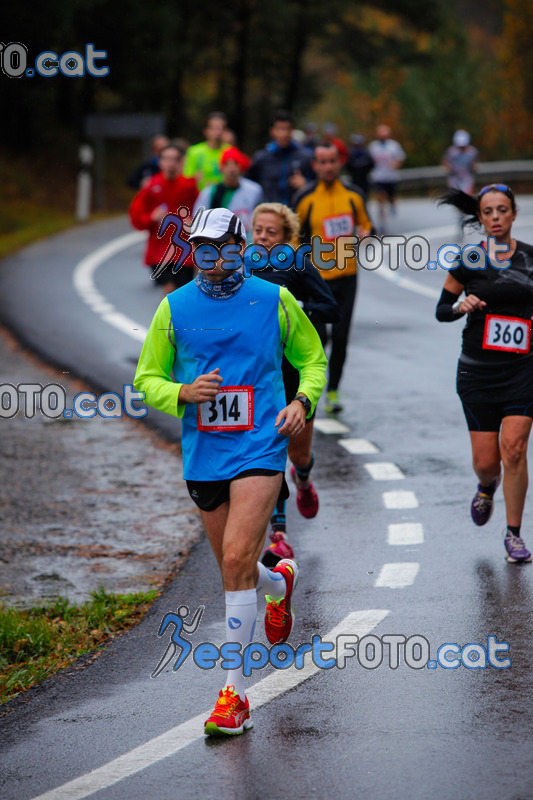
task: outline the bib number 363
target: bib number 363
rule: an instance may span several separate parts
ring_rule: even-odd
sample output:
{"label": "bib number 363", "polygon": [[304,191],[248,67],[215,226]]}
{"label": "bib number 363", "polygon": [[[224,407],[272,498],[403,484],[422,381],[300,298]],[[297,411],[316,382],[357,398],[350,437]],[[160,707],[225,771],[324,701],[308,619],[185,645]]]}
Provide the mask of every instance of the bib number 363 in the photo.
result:
{"label": "bib number 363", "polygon": [[197,428],[201,431],[239,431],[252,430],[254,423],[254,397],[253,386],[231,386],[220,388],[219,392],[216,397],[197,406]]}
{"label": "bib number 363", "polygon": [[496,350],[519,353],[529,353],[530,343],[531,321],[518,318],[506,317],[494,315],[487,315],[485,323],[483,346],[484,349]]}

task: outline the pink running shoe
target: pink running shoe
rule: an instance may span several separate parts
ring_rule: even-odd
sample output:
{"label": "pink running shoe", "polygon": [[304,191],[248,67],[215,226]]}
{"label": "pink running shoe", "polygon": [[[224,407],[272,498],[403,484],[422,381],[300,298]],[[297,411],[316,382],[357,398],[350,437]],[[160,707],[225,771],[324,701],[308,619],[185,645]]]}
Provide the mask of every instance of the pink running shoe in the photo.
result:
{"label": "pink running shoe", "polygon": [[270,568],[276,566],[280,560],[294,557],[294,553],[293,549],[286,539],[286,534],[282,531],[273,529],[269,534],[269,538],[273,543],[266,548],[262,556],[261,561],[264,565]]}
{"label": "pink running shoe", "polygon": [[313,484],[310,480],[305,484],[301,485],[298,481],[297,476],[296,469],[293,465],[291,468],[291,477],[297,488],[297,497],[296,501],[299,512],[305,518],[309,519],[313,518],[317,515],[319,508],[319,499]]}

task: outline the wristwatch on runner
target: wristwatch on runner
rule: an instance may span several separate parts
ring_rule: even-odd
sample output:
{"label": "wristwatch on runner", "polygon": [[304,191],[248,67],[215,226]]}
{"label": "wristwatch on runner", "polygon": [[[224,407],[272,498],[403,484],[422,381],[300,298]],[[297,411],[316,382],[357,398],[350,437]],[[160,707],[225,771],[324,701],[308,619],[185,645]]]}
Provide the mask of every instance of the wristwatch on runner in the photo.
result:
{"label": "wristwatch on runner", "polygon": [[306,413],[306,415],[309,414],[312,408],[312,404],[310,400],[304,395],[298,395],[293,399],[301,402],[305,409]]}
{"label": "wristwatch on runner", "polygon": [[455,318],[463,316],[465,312],[459,310],[461,305],[463,301],[461,300],[457,300],[452,306],[452,311],[453,315]]}

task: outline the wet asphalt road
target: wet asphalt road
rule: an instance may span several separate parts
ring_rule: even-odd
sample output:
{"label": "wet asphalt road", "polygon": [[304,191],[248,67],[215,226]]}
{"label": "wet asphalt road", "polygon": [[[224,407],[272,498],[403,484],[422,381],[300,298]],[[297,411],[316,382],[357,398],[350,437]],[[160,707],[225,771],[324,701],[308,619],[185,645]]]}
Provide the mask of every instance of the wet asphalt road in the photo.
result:
{"label": "wet asphalt road", "polygon": [[[298,797],[439,798],[533,799],[531,687],[533,565],[512,566],[503,557],[504,506],[499,493],[493,518],[485,528],[475,529],[468,515],[474,485],[466,426],[453,388],[461,325],[439,325],[434,318],[435,299],[444,278],[443,272],[400,272],[408,287],[383,279],[379,271],[362,273],[352,342],[342,386],[347,403],[340,420],[348,429],[340,434],[315,433],[315,479],[321,502],[319,517],[305,522],[290,499],[289,529],[302,574],[294,598],[297,622],[291,639],[293,646],[329,632],[352,612],[382,611],[371,633],[426,636],[433,660],[441,643],[486,643],[489,634],[509,644],[510,669],[389,668],[386,647],[382,666],[369,670],[349,659],[345,668],[324,670],[253,711],[254,729],[231,741],[212,741],[201,737],[201,726],[174,733],[189,744],[157,761],[164,744],[154,743],[147,767],[134,773],[137,754],[132,755],[128,775],[114,784],[111,768],[87,778],[84,787],[51,791],[46,800],[90,796],[99,800],[293,796]],[[189,658],[178,672],[167,671],[154,681],[149,678],[169,641],[156,638],[160,618],[183,602],[193,610],[202,603],[207,609],[192,643],[224,641],[223,596],[214,560],[204,541],[195,548],[184,569],[135,630],[120,639],[89,668],[64,675],[10,704],[0,720],[2,795],[7,800],[29,800],[94,770],[211,709],[221,683],[219,670],[200,671]],[[62,235],[19,254],[2,274],[2,315],[45,355],[107,390],[131,381],[140,344],[103,321],[73,292],[72,265],[100,244],[129,230],[123,221],[114,221]],[[95,274],[97,289],[119,310],[146,327],[160,298],[140,266],[138,244],[102,265]],[[394,222],[396,231],[424,230],[447,224],[454,219],[419,201],[407,201]],[[387,587],[385,565],[410,564],[412,582],[400,588]],[[383,492],[414,492],[417,507],[386,509]],[[366,465],[392,463],[401,470],[401,480],[375,480]],[[387,543],[401,523],[424,540],[404,545]],[[376,453],[351,454],[338,442],[354,438],[373,443]],[[518,237],[528,241],[533,203],[524,199]],[[531,500],[527,501],[523,537],[533,545]],[[447,233],[431,231],[432,242],[455,241]],[[272,669],[257,672],[249,682],[258,684]],[[256,639],[265,642],[260,613]]]}

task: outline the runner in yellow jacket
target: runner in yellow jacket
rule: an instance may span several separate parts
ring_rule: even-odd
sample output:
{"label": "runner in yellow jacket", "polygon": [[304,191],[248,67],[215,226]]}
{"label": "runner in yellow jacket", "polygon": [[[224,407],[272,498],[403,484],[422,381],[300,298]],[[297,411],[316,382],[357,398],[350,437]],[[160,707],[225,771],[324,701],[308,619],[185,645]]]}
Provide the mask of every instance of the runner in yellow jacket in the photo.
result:
{"label": "runner in yellow jacket", "polygon": [[[360,191],[353,185],[340,178],[341,162],[337,148],[329,143],[316,146],[312,165],[318,180],[306,185],[295,198],[295,209],[302,223],[301,237],[302,243],[310,244],[312,236],[320,236],[323,242],[333,242],[341,237],[369,235],[372,226]],[[332,338],[326,402],[326,411],[336,413],[343,409],[338,396],[338,389],[346,356],[351,321],[357,287],[357,263],[355,254],[350,258],[343,259],[343,264],[335,264],[332,269],[320,270],[341,309],[341,320],[332,326]],[[323,345],[327,340],[325,325],[317,326]],[[324,262],[335,260],[335,253],[322,255]]]}

